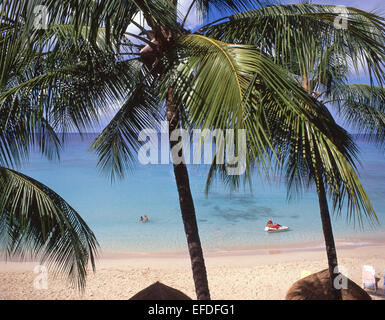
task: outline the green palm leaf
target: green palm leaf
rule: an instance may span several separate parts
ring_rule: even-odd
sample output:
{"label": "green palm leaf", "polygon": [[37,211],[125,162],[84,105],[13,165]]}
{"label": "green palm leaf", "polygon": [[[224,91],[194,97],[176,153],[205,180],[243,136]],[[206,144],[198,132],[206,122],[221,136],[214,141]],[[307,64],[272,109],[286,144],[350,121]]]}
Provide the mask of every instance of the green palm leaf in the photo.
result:
{"label": "green palm leaf", "polygon": [[[334,207],[338,213],[342,208],[345,195],[347,199],[348,216],[357,211],[359,216],[376,217],[367,196],[362,187],[354,170],[354,162],[357,157],[357,149],[346,131],[337,125],[326,108],[301,89],[291,77],[284,70],[262,54],[258,49],[252,46],[227,44],[213,39],[198,35],[190,35],[183,40],[183,46],[188,52],[174,71],[173,82],[166,82],[165,87],[172,87],[179,102],[187,106],[188,117],[195,128],[226,129],[245,129],[247,133],[247,149],[245,182],[249,181],[252,169],[257,169],[261,176],[266,176],[273,169],[272,162],[276,162],[279,168],[286,165],[287,179],[290,186],[309,185],[310,181],[317,182],[316,174],[321,170],[327,180]],[[222,178],[233,187],[238,187],[240,177],[226,175],[226,166],[213,163],[208,179],[208,186],[217,170]],[[319,154],[320,163],[314,161],[314,154]]]}
{"label": "green palm leaf", "polygon": [[57,272],[62,272],[67,275],[74,285],[80,288],[84,288],[87,273],[88,263],[95,269],[95,257],[98,245],[95,236],[77,212],[56,193],[41,183],[27,176],[4,167],[0,167],[0,243],[7,257],[18,256],[22,258],[29,256],[41,259],[42,262],[47,262],[49,267],[53,266]]}
{"label": "green palm leaf", "polygon": [[109,176],[112,182],[116,177],[123,178],[125,170],[133,167],[136,160],[136,155],[141,145],[138,140],[138,136],[141,130],[150,128],[156,130],[159,126],[159,120],[165,116],[161,114],[160,108],[161,104],[158,96],[156,83],[149,73],[147,77],[142,75],[141,65],[138,62],[135,74],[137,78],[137,85],[133,87],[125,99],[120,108],[113,118],[91,145],[91,148],[95,151],[99,158],[98,164],[99,168]]}
{"label": "green palm leaf", "polygon": [[[337,59],[345,65],[353,65],[358,73],[360,64],[367,68],[371,79],[376,80],[382,83],[384,75],[385,21],[383,17],[354,8],[346,7],[346,13],[347,29],[336,27],[336,22],[341,13],[341,7],[329,5],[312,5],[300,4],[298,5],[288,5],[270,6],[259,9],[238,13],[223,19],[219,23],[202,28],[207,35],[223,41],[239,43],[254,44],[262,50],[274,56],[277,62],[292,69],[294,64],[296,64],[299,76],[312,72],[314,64],[318,64],[320,57],[324,56],[329,47],[333,45],[333,58]],[[294,53],[297,59],[291,59]]]}
{"label": "green palm leaf", "polygon": [[331,101],[336,107],[339,115],[344,119],[346,124],[352,127],[353,130],[358,130],[358,132],[370,141],[373,140],[383,146],[385,139],[385,89],[381,87],[361,84],[338,85],[333,92]]}
{"label": "green palm leaf", "polygon": [[0,165],[11,167],[19,166],[21,161],[26,159],[31,148],[36,147],[49,159],[58,158],[61,147],[61,144],[54,130],[47,120],[36,112],[30,105],[30,100],[23,97],[19,99],[13,99],[10,104],[6,103],[2,105],[0,112]]}
{"label": "green palm leaf", "polygon": [[203,17],[207,17],[210,11],[216,11],[222,14],[226,14],[230,13],[239,12],[253,8],[257,6],[261,6],[264,1],[238,0],[193,0],[190,5],[194,5],[197,7],[198,11]]}

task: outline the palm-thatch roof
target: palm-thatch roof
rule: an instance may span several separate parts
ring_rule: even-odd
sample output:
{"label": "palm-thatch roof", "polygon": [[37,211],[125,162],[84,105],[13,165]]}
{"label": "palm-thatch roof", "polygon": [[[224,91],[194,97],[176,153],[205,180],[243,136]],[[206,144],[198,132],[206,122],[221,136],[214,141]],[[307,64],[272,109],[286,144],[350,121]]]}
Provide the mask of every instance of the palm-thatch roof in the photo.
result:
{"label": "palm-thatch roof", "polygon": [[157,281],[153,284],[147,287],[136,294],[129,299],[132,300],[193,300],[186,295],[182,292],[178,290],[163,284]]}
{"label": "palm-thatch roof", "polygon": [[[294,283],[287,293],[286,300],[329,300],[333,299],[331,290],[330,285],[330,280],[329,271],[330,270],[326,269],[319,272],[310,275]],[[353,281],[347,278],[347,289],[342,289],[342,300],[371,300],[369,294]]]}

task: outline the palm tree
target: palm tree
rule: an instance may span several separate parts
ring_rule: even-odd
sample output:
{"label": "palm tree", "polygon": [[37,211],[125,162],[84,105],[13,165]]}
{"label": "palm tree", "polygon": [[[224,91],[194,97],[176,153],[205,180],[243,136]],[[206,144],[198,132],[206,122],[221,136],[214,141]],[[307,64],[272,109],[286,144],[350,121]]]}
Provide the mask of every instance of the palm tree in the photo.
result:
{"label": "palm tree", "polygon": [[40,149],[42,154],[50,159],[59,158],[62,143],[44,114],[39,113],[39,101],[33,93],[17,89],[35,75],[33,68],[34,57],[22,57],[21,53],[24,49],[20,35],[25,29],[24,21],[15,24],[10,13],[16,5],[1,3],[0,8],[0,66],[0,127],[0,238],[1,254],[8,258],[14,257],[25,258],[30,257],[39,259],[55,272],[59,271],[67,275],[70,282],[80,290],[84,289],[89,262],[95,271],[95,258],[97,254],[98,244],[94,234],[75,209],[70,206],[67,202],[50,188],[38,181],[16,170],[28,156],[32,148]]}
{"label": "palm tree", "polygon": [[[35,147],[41,150],[42,154],[50,159],[58,157],[61,147],[61,142],[46,119],[37,115],[30,104],[31,101],[21,94],[1,101],[0,161],[0,240],[1,252],[6,258],[17,257],[24,258],[28,257],[41,259],[41,263],[46,263],[50,269],[58,270],[67,275],[69,281],[78,289],[83,290],[85,285],[88,266],[90,262],[95,271],[95,257],[97,253],[98,243],[93,233],[75,209],[70,206],[66,201],[51,189],[40,182],[13,169],[19,167],[22,161],[26,159],[31,149]],[[0,96],[6,91],[24,75],[16,72],[2,78],[5,83],[0,90]]]}
{"label": "palm tree", "polygon": [[[97,120],[99,115],[114,102],[121,106],[111,121],[92,144],[99,157],[99,166],[110,174],[111,179],[124,177],[125,169],[130,168],[140,145],[137,139],[138,133],[144,128],[155,128],[166,112],[170,134],[181,127],[209,129],[245,129],[247,136],[246,172],[243,181],[250,181],[253,168],[265,177],[275,160],[282,165],[286,163],[287,154],[295,155],[294,149],[302,150],[291,168],[301,168],[294,174],[320,173],[326,181],[336,204],[341,204],[346,195],[354,211],[362,206],[366,213],[372,214],[370,203],[355,174],[353,160],[356,150],[348,134],[336,124],[326,107],[300,86],[291,69],[282,66],[274,51],[261,50],[261,46],[236,40],[232,43],[220,41],[221,35],[209,35],[210,30],[227,26],[227,20],[213,22],[192,33],[183,26],[187,16],[194,4],[203,16],[208,16],[212,7],[223,13],[236,11],[242,20],[242,10],[253,7],[253,1],[192,1],[185,17],[177,11],[177,1],[164,0],[148,1],[110,1],[106,3],[95,1],[48,0],[37,3],[47,7],[49,13],[47,30],[31,30],[33,17],[15,11],[12,21],[19,21],[19,16],[24,17],[28,33],[18,33],[24,47],[17,56],[29,67],[26,78],[2,94],[1,99],[8,99],[23,94],[38,101],[40,114],[46,115],[48,123],[53,123],[55,128],[67,128],[71,125],[79,129]],[[198,300],[210,298],[202,247],[200,241],[186,165],[174,162],[174,171]],[[239,186],[240,177],[227,175],[228,165],[214,162],[209,177],[209,181],[218,169],[224,179],[233,186]],[[15,1],[22,12],[32,12],[36,1]],[[170,149],[179,151],[173,157],[183,156],[181,144],[170,139]],[[233,29],[226,27],[224,34],[243,34],[236,23]],[[319,147],[320,161],[308,161]],[[146,23],[140,23],[135,19],[139,14]],[[128,32],[133,25],[138,28],[139,32]],[[234,131],[236,143],[238,131]]]}
{"label": "palm tree", "polygon": [[[369,140],[375,140],[380,146],[384,144],[385,122],[384,103],[385,91],[382,86],[384,78],[385,36],[385,18],[350,7],[343,10],[338,7],[326,5],[302,5],[272,6],[250,11],[227,17],[226,22],[208,27],[205,34],[223,41],[247,43],[257,45],[263,52],[270,53],[276,62],[289,69],[296,81],[310,94],[322,104],[330,104],[351,128],[355,129]],[[341,299],[341,292],[333,284],[339,273],[335,271],[338,266],[337,257],[328,207],[326,187],[333,201],[333,207],[338,213],[342,210],[344,196],[348,195],[348,218],[354,218],[357,213],[362,224],[362,212],[372,218],[377,219],[371,206],[355,174],[330,153],[325,141],[321,141],[310,134],[305,143],[290,137],[289,126],[280,131],[286,138],[281,160],[282,164],[286,162],[286,177],[290,191],[298,192],[304,186],[309,186],[312,181],[316,184],[329,267],[331,286],[335,299]],[[358,72],[361,67],[368,72],[371,84],[351,84],[349,73],[353,67]],[[356,151],[353,143],[349,141],[351,158],[346,158],[351,162],[355,156]],[[341,27],[340,18],[345,20],[346,28]],[[333,163],[331,168],[324,167],[327,162]],[[281,141],[275,141],[282,151]],[[349,190],[349,184],[357,190]],[[274,136],[282,138],[279,132]],[[292,131],[298,128],[291,126]]]}

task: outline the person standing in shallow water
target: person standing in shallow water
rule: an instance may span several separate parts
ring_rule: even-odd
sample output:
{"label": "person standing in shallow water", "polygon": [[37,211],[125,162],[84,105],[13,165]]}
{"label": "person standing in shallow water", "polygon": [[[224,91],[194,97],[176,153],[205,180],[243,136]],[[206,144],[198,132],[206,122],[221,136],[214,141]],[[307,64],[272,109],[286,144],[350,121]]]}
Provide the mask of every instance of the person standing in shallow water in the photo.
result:
{"label": "person standing in shallow water", "polygon": [[144,222],[149,222],[149,219],[147,215],[144,215]]}
{"label": "person standing in shallow water", "polygon": [[140,216],[139,221],[142,222],[144,221],[143,216]]}

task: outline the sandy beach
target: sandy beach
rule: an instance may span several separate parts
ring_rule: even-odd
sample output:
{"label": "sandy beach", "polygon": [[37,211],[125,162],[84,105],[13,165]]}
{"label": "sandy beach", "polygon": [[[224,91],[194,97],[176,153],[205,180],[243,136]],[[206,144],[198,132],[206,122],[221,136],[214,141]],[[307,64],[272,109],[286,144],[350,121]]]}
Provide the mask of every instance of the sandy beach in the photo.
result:
{"label": "sandy beach", "polygon": [[[104,253],[98,259],[96,273],[89,273],[85,292],[81,294],[69,286],[68,282],[59,277],[53,277],[49,270],[46,289],[36,289],[33,283],[40,274],[34,273],[37,262],[0,262],[0,298],[7,299],[128,299],[143,288],[157,281],[178,289],[195,299],[195,295],[189,258],[184,254],[154,254]],[[292,284],[299,279],[304,272],[316,272],[327,268],[326,252],[322,249],[312,249],[298,248],[294,249],[239,250],[235,251],[209,252],[205,254],[208,276],[212,299],[234,299],[239,300],[262,299],[276,300],[285,299],[286,293]],[[339,263],[345,268],[347,276],[361,286],[361,274],[362,266],[366,264],[373,265],[379,278],[377,294],[371,294],[373,299],[384,299],[383,290],[385,263],[385,243],[372,246],[363,246],[346,248],[340,247],[338,251]]]}

